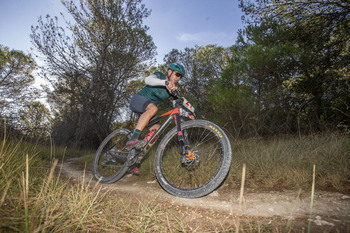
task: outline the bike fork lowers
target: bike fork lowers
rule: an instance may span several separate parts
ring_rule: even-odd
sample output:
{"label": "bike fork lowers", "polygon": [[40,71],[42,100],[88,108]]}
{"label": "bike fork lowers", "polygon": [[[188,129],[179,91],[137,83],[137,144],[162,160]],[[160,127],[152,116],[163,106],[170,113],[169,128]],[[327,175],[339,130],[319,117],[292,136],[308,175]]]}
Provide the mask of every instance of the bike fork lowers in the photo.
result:
{"label": "bike fork lowers", "polygon": [[188,145],[187,137],[184,137],[184,135],[181,126],[181,118],[179,114],[178,113],[174,114],[176,127],[177,127],[178,137],[180,148],[181,155],[185,155],[186,153],[186,149],[184,148],[189,146]]}

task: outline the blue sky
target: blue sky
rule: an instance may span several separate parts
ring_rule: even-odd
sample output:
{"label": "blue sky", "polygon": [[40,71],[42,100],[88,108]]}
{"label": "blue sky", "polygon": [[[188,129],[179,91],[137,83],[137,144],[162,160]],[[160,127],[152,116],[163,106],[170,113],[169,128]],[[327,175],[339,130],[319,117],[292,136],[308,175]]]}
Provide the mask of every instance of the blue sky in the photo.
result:
{"label": "blue sky", "polygon": [[[191,48],[197,45],[215,44],[219,46],[229,46],[235,43],[238,29],[243,28],[241,17],[242,13],[238,5],[238,0],[144,0],[143,2],[147,8],[152,10],[151,15],[143,21],[151,29],[147,32],[152,36],[158,51],[157,62],[162,64],[164,55],[170,52],[173,48],[181,50],[187,47]],[[31,25],[37,25],[37,20],[39,16],[44,16],[49,13],[52,16],[59,16],[59,24],[64,27],[64,22],[60,17],[60,12],[67,13],[59,0],[0,0],[0,10],[1,14],[0,27],[0,43],[12,49],[22,50],[26,53],[31,53],[30,48],[32,45],[30,41]]]}

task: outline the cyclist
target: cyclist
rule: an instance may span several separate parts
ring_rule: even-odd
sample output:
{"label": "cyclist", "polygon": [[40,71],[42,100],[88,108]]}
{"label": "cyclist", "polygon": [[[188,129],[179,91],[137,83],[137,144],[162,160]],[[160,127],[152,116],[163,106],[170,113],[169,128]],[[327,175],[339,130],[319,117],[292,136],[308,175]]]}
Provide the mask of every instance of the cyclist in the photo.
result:
{"label": "cyclist", "polygon": [[[141,149],[145,145],[160,127],[159,121],[149,127],[150,131],[144,139],[139,140],[140,135],[142,131],[147,125],[149,121],[154,119],[156,114],[158,110],[157,104],[166,99],[170,98],[171,96],[170,92],[177,89],[176,85],[179,81],[185,74],[184,68],[181,64],[177,63],[172,63],[167,66],[167,73],[156,72],[149,76],[145,78],[146,85],[136,94],[131,98],[130,103],[130,109],[135,112],[140,114],[137,124],[130,139],[126,145],[126,149],[132,149],[130,148]],[[135,175],[139,175],[139,171],[136,166],[130,169],[129,172]],[[190,116],[190,119],[194,119],[194,116]]]}

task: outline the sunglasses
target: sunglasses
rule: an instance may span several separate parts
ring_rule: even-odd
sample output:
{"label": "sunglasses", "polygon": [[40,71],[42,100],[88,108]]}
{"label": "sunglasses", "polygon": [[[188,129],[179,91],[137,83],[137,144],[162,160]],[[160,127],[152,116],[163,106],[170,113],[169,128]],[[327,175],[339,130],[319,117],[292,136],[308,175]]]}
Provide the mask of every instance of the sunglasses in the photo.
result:
{"label": "sunglasses", "polygon": [[180,78],[182,78],[182,74],[177,72],[176,71],[175,75]]}

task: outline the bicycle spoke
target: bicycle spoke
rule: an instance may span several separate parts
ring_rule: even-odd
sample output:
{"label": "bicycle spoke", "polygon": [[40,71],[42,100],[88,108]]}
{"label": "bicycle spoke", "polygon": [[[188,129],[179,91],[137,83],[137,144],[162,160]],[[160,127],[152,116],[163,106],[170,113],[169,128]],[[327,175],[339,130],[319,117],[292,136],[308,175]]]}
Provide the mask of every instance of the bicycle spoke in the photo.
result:
{"label": "bicycle spoke", "polygon": [[194,189],[202,186],[210,181],[220,168],[222,159],[222,146],[219,139],[210,129],[199,127],[195,127],[187,129],[187,138],[191,148],[195,148],[196,151],[191,151],[195,154],[195,158],[200,162],[192,164],[198,164],[195,166],[186,166],[188,165],[175,166],[176,164],[180,164],[179,153],[179,147],[176,134],[171,138],[165,149],[162,162],[162,166],[166,179],[173,185],[182,189]]}
{"label": "bicycle spoke", "polygon": [[[213,133],[207,132],[206,133],[207,133],[204,137],[203,135],[205,132],[205,129],[203,129],[203,131],[202,135],[200,135],[196,141],[198,141],[198,143],[194,145],[194,147],[198,147],[203,144],[206,143],[212,139],[216,137],[216,135],[211,134]],[[210,135],[213,135],[209,138],[206,138]],[[218,141],[217,143],[219,143]]]}
{"label": "bicycle spoke", "polygon": [[127,167],[127,163],[128,151],[123,151],[125,145],[128,140],[130,135],[130,131],[126,130],[118,130],[107,136],[107,137],[101,144],[96,154],[93,167],[93,172],[95,177],[103,183],[110,183],[115,181],[119,179],[123,176],[126,171]]}

